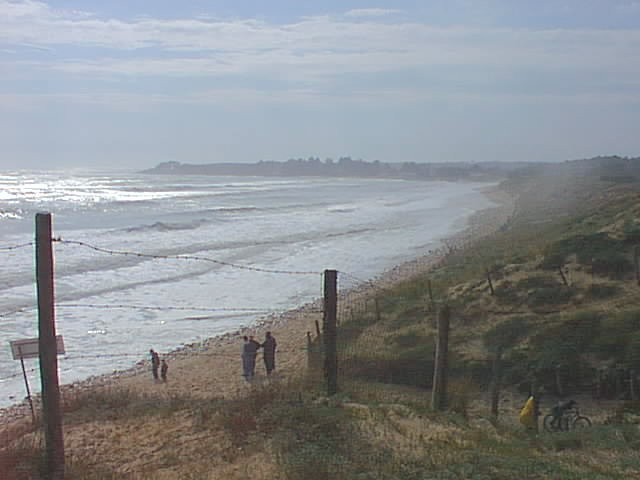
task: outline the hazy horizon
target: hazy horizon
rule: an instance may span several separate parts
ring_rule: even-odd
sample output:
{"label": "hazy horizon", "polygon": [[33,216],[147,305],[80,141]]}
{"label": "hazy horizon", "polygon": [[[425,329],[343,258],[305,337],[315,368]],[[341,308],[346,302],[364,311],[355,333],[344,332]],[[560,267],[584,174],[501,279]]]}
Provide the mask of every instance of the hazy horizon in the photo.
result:
{"label": "hazy horizon", "polygon": [[140,170],[169,160],[197,164],[231,162],[283,161],[290,158],[350,156],[368,161],[407,162],[563,161],[603,155],[640,156],[640,0],[522,0],[348,1],[302,2],[287,0],[232,2],[219,0],[99,2],[95,0],[0,0],[0,168],[108,168]]}

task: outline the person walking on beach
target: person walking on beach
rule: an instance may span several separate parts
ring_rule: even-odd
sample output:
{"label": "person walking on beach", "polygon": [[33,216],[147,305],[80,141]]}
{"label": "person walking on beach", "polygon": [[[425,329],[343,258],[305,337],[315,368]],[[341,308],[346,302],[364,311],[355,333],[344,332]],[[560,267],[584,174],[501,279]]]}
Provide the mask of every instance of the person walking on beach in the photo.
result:
{"label": "person walking on beach", "polygon": [[275,352],[277,345],[277,343],[275,339],[269,330],[265,335],[265,340],[261,346],[263,350],[263,358],[267,375],[270,375],[275,369]]}
{"label": "person walking on beach", "polygon": [[161,378],[164,383],[168,382],[167,381],[168,364],[167,363],[165,359],[162,359],[161,364]]}
{"label": "person walking on beach", "polygon": [[152,372],[154,380],[157,381],[158,379],[158,371],[160,364],[159,354],[152,349],[150,349]]}

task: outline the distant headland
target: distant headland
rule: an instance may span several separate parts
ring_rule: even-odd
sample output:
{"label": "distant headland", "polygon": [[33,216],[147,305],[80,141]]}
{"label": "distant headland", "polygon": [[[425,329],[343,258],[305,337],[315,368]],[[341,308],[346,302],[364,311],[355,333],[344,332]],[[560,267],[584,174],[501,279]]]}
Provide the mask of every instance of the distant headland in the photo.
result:
{"label": "distant headland", "polygon": [[572,160],[556,163],[532,162],[444,162],[426,163],[408,162],[400,163],[370,162],[359,159],[355,160],[350,157],[341,157],[335,160],[329,158],[325,160],[315,157],[292,159],[285,161],[260,161],[256,163],[225,163],[191,164],[174,161],[163,162],[152,168],[139,172],[147,174],[180,175],[262,176],[283,177],[303,177],[307,176],[328,177],[386,178],[424,180],[442,180],[493,181],[515,176],[528,176],[534,174],[543,174],[552,178],[556,176],[574,176],[594,175],[605,181],[620,183],[635,182],[640,176],[640,157],[632,158],[612,155],[595,157],[588,159]]}
{"label": "distant headland", "polygon": [[494,162],[472,163],[461,162],[421,163],[414,162],[390,163],[375,161],[354,160],[350,157],[341,157],[336,160],[330,159],[322,160],[316,157],[290,159],[286,161],[260,161],[256,163],[227,163],[191,164],[174,161],[163,162],[152,168],[140,172],[148,174],[209,175],[259,176],[274,176],[281,177],[296,176],[382,178],[446,180],[489,180],[503,178],[509,173],[520,169],[541,164],[530,162]]}

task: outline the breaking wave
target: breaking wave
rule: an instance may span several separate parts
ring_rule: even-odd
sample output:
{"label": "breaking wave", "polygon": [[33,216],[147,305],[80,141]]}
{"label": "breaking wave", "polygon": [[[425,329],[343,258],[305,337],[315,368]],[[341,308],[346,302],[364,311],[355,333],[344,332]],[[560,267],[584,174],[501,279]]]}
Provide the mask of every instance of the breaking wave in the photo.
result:
{"label": "breaking wave", "polygon": [[203,218],[195,221],[184,223],[177,223],[163,222],[159,221],[149,225],[143,225],[124,229],[125,232],[142,232],[146,231],[169,232],[184,230],[191,230],[196,229],[209,222]]}

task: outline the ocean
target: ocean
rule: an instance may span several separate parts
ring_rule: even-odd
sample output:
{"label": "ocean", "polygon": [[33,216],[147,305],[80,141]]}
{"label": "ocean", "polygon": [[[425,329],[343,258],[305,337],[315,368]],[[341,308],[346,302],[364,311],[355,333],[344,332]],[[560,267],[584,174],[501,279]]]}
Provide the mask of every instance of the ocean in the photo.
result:
{"label": "ocean", "polygon": [[[36,212],[51,212],[53,222],[55,268],[56,332],[64,337],[66,355],[58,357],[61,384],[128,368],[145,358],[150,348],[165,352],[249,325],[266,315],[277,314],[315,300],[322,295],[322,272],[326,269],[338,269],[341,289],[356,285],[353,279],[370,279],[403,262],[425,254],[439,246],[442,239],[465,227],[465,221],[476,211],[493,205],[482,192],[487,183],[409,181],[405,180],[336,178],[280,178],[146,175],[129,172],[85,171],[23,171],[0,173],[0,403],[0,408],[23,400],[26,394],[19,361],[13,360],[8,341],[37,336],[34,236]],[[36,359],[24,360],[32,393],[41,391]]]}

